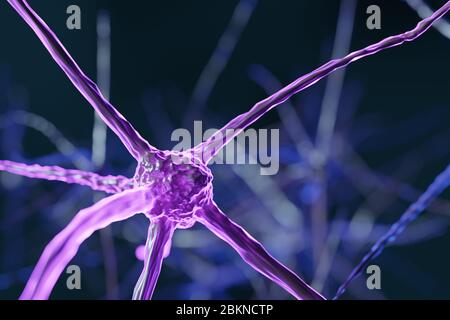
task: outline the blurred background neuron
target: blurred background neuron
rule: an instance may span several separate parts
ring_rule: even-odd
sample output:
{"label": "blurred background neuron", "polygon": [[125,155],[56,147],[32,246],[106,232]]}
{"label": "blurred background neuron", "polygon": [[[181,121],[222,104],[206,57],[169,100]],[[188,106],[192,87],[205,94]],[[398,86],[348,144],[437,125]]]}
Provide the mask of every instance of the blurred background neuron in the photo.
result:
{"label": "blurred background neuron", "polygon": [[[258,165],[213,165],[215,200],[228,214],[264,244],[269,251],[329,298],[371,246],[450,162],[450,127],[449,26],[445,21],[418,40],[360,61],[320,82],[264,116],[253,128],[280,128],[280,172],[274,176],[261,176]],[[105,95],[156,147],[172,149],[171,132],[178,127],[192,129],[194,120],[203,120],[203,128],[218,128],[279,88],[333,58],[412,28],[430,10],[436,10],[444,1],[319,0],[157,1],[32,0],[28,1],[58,35],[71,54],[92,79],[96,79]],[[86,101],[82,98],[17,14],[4,1],[0,3],[0,147],[1,159],[93,170],[105,174],[133,175],[133,160],[115,136],[106,132]],[[31,179],[0,173],[0,299],[17,299],[45,245],[77,212],[103,196],[81,186]],[[153,298],[157,299],[289,299],[288,294],[247,266],[233,250],[201,226],[175,233],[172,252],[166,261]],[[351,299],[450,298],[449,245],[450,200],[448,191],[433,202],[424,215],[407,228],[397,241],[374,261],[382,270],[382,290],[367,290],[365,274],[356,280],[343,297]],[[73,263],[82,269],[82,290],[67,290],[63,273],[51,298],[74,299],[129,299],[141,271],[140,251],[147,233],[145,218],[138,216],[93,235],[81,248]],[[74,3],[82,9],[82,30],[68,30],[66,8]],[[381,7],[381,30],[366,29],[366,8],[373,3]]]}

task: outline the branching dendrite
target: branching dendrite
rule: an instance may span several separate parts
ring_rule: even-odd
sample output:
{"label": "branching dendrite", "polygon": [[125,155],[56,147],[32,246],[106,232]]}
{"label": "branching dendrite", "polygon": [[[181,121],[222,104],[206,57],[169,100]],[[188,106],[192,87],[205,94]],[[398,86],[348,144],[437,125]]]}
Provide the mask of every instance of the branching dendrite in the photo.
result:
{"label": "branching dendrite", "polygon": [[[425,1],[421,0],[405,0],[405,1],[411,8],[415,10],[421,19],[425,18],[433,13],[432,9],[427,5]],[[439,31],[442,35],[449,39],[450,39],[450,23],[446,21],[443,19],[439,20],[441,21],[437,21],[434,25],[435,29]]]}
{"label": "branching dendrite", "polygon": [[[55,61],[63,70],[78,90],[89,102],[102,119],[120,139],[130,153],[138,162],[134,177],[129,180],[116,177],[111,180],[123,188],[114,189],[116,193],[79,212],[69,224],[47,245],[34,270],[21,296],[22,299],[47,299],[64,268],[76,254],[80,245],[95,232],[113,223],[127,219],[138,213],[144,213],[150,221],[149,235],[146,247],[144,269],[136,286],[133,297],[137,299],[151,299],[163,260],[170,252],[172,234],[177,229],[191,228],[198,221],[231,246],[250,266],[282,287],[298,299],[325,299],[285,266],[268,254],[261,244],[225,215],[213,201],[212,174],[206,163],[233,138],[271,109],[335,71],[359,59],[415,39],[423,33],[437,20],[450,10],[450,1],[428,18],[423,20],[412,30],[386,39],[339,59],[333,60],[290,84],[254,106],[250,111],[233,119],[220,131],[221,139],[216,135],[191,150],[180,153],[159,150],[150,145],[103,96],[96,85],[83,73],[56,36],[25,0],[7,0],[15,10],[34,31]],[[110,187],[104,188],[105,179],[95,174],[53,167],[29,166],[2,160],[0,169],[30,177],[87,185],[97,190],[101,184],[104,192],[113,191]],[[226,129],[235,129],[231,134]]]}
{"label": "branching dendrite", "polygon": [[247,112],[236,117],[228,123],[220,130],[206,141],[195,148],[198,153],[203,155],[203,160],[207,163],[231,140],[270,110],[289,99],[294,95],[306,89],[335,71],[344,67],[362,58],[375,54],[379,52],[414,40],[420,36],[430,28],[432,24],[446,14],[450,9],[450,2],[447,2],[431,16],[419,22],[415,28],[407,32],[386,38],[377,43],[351,53],[342,58],[332,60],[311,72],[301,77],[265,99],[257,103]]}
{"label": "branching dendrite", "polygon": [[66,169],[56,166],[41,166],[36,164],[30,165],[4,160],[0,160],[0,170],[15,174],[32,178],[43,179],[53,181],[59,181],[71,184],[76,184],[90,187],[93,190],[101,191],[112,194],[120,192],[133,188],[133,181],[123,176],[102,176],[95,173],[72,169]]}

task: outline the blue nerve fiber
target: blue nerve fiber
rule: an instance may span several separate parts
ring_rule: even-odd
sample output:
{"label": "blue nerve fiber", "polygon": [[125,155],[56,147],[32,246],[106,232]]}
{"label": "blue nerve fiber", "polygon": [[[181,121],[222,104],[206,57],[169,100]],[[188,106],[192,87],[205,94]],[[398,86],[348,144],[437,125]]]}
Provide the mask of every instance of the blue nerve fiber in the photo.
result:
{"label": "blue nerve fiber", "polygon": [[[323,299],[321,295],[310,287],[286,267],[277,261],[255,240],[243,229],[228,218],[215,204],[212,198],[212,175],[205,160],[203,164],[193,155],[198,151],[220,151],[233,137],[217,146],[208,141],[183,155],[188,163],[175,163],[173,156],[180,156],[174,152],[157,150],[152,147],[135,131],[131,125],[102,95],[95,84],[85,76],[51,30],[29,6],[25,0],[7,0],[35,32],[56,61],[77,88],[102,116],[102,118],[115,132],[138,162],[131,190],[118,190],[116,194],[100,201],[94,205],[81,211],[64,230],[55,237],[45,249],[21,297],[41,299],[48,297],[65,265],[72,259],[82,242],[91,236],[94,231],[101,229],[114,222],[131,218],[137,212],[144,212],[152,223],[164,224],[167,219],[173,224],[170,228],[190,228],[197,221],[202,223],[221,239],[230,244],[249,265],[284,288],[298,299]],[[243,130],[271,109],[335,71],[359,59],[415,39],[425,32],[434,22],[450,10],[450,1],[430,17],[420,22],[415,29],[402,34],[387,38],[378,43],[352,53],[341,59],[333,60],[312,72],[298,79],[272,96],[255,105],[253,109],[229,122],[222,130],[235,129]],[[100,177],[92,173],[70,170],[54,167],[30,166],[4,161],[0,161],[7,171],[30,177],[69,182],[78,181],[98,187],[110,186],[111,178]],[[155,246],[146,246],[153,251],[148,253],[149,265],[155,266],[154,270],[139,283],[137,292],[139,297],[150,298],[163,259],[167,256],[169,251],[164,248],[153,252]]]}
{"label": "blue nerve fiber", "polygon": [[368,263],[382,253],[386,246],[395,241],[399,235],[403,232],[408,225],[415,220],[428,208],[432,201],[442,193],[450,184],[450,164],[442,173],[438,175],[432,184],[428,188],[419,198],[416,202],[411,205],[404,213],[397,222],[392,225],[388,232],[373,245],[370,250],[363,258],[360,262],[352,271],[344,283],[339,288],[334,298],[334,300],[338,299],[346,290],[354,279],[359,276],[366,267]]}

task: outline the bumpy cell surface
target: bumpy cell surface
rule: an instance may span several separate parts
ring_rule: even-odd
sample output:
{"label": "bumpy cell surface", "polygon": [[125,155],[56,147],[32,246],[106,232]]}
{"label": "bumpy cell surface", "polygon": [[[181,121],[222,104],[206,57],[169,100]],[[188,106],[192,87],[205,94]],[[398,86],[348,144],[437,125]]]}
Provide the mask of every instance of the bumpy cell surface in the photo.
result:
{"label": "bumpy cell surface", "polygon": [[209,168],[203,164],[196,158],[186,153],[179,153],[167,151],[163,151],[155,153],[147,153],[139,163],[135,172],[134,179],[137,186],[141,187],[148,186],[155,200],[154,206],[148,214],[151,219],[154,219],[164,215],[176,223],[179,228],[187,228],[191,226],[195,223],[195,214],[205,203],[211,199],[212,193],[212,174]]}

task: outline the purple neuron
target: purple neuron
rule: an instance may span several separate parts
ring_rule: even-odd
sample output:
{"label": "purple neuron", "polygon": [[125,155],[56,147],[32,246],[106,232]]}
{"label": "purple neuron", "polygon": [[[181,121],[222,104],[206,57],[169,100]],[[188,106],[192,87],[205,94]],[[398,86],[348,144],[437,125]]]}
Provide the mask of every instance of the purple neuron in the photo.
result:
{"label": "purple neuron", "polygon": [[235,118],[208,140],[193,149],[180,153],[159,150],[149,144],[133,127],[104,97],[95,83],[84,74],[52,31],[24,0],[7,0],[33,30],[57,63],[110,129],[118,136],[129,152],[138,162],[134,177],[130,179],[123,177],[103,177],[93,173],[56,167],[31,166],[7,161],[0,161],[0,169],[29,177],[75,183],[114,194],[79,212],[71,222],[48,244],[38,262],[21,296],[22,299],[47,299],[63,269],[76,254],[80,245],[96,231],[106,227],[113,223],[127,219],[138,213],[143,213],[151,220],[144,256],[144,267],[132,297],[136,299],[151,299],[161,268],[163,260],[170,252],[172,234],[176,229],[190,228],[197,222],[203,224],[216,235],[232,246],[249,265],[282,287],[298,299],[324,299],[321,295],[268,253],[259,242],[252,237],[241,227],[232,221],[218,208],[213,199],[212,174],[206,164],[232,139],[271,109],[335,71],[359,59],[415,39],[425,32],[437,20],[450,10],[450,0],[428,18],[421,21],[413,30],[387,38],[375,44],[349,54],[343,58],[333,60],[300,78],[254,106],[250,111]]}

